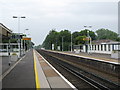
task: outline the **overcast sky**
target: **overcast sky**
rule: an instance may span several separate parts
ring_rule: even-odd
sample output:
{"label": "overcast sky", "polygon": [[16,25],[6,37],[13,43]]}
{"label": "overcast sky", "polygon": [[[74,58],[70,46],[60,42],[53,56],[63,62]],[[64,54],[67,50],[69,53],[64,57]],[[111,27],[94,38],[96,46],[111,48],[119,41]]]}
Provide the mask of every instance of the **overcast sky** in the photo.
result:
{"label": "overcast sky", "polygon": [[18,19],[12,18],[12,16],[26,16],[26,18],[24,19],[20,19],[20,32],[23,33],[25,29],[29,29],[29,31],[26,31],[26,34],[30,34],[30,37],[32,37],[32,41],[37,45],[42,43],[46,36],[49,32],[51,29],[55,29],[58,31],[65,29],[67,29],[73,32],[75,31],[79,31],[83,29],[85,25],[90,25],[92,26],[92,30],[94,31],[98,29],[103,28],[109,29],[113,31],[118,32],[118,1],[120,0],[1,0],[0,3],[0,23],[2,23],[9,28],[14,32],[18,32]]}

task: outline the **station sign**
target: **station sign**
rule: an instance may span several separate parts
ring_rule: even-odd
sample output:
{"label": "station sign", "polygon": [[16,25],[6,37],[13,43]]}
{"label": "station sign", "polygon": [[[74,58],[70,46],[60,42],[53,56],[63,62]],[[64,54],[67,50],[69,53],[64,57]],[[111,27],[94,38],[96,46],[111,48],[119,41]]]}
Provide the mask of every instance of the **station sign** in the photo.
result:
{"label": "station sign", "polygon": [[86,41],[92,40],[90,39],[92,38],[87,37],[82,39]]}
{"label": "station sign", "polygon": [[22,35],[13,35],[12,34],[11,39],[22,39]]}
{"label": "station sign", "polygon": [[24,37],[26,38],[22,38],[22,40],[31,40],[31,38],[30,38]]}

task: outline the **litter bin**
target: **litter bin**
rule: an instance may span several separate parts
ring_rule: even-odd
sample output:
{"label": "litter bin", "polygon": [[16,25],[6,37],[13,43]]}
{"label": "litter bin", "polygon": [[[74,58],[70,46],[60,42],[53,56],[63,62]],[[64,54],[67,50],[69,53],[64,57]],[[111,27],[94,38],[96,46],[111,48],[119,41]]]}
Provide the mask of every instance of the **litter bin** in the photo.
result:
{"label": "litter bin", "polygon": [[18,55],[15,53],[14,52],[11,56],[11,61],[17,61],[18,59]]}

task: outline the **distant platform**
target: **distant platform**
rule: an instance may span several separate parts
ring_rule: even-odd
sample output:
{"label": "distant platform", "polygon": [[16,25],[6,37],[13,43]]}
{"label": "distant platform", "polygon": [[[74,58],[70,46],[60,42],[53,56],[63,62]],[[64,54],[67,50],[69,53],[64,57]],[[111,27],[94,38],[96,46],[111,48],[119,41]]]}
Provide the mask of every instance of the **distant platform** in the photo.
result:
{"label": "distant platform", "polygon": [[64,52],[67,53],[81,56],[82,57],[86,57],[95,59],[100,60],[105,62],[109,62],[113,63],[120,64],[120,63],[119,59],[117,59],[111,58],[111,55],[110,54],[106,54],[96,53],[92,53],[88,54],[88,53],[81,52],[78,54],[77,54],[73,52]]}
{"label": "distant platform", "polygon": [[60,60],[65,59],[69,61],[70,60],[74,62],[80,63],[82,65],[89,66],[87,67],[93,68],[97,70],[98,70],[108,73],[112,75],[117,76],[119,75],[120,71],[119,67],[120,65],[119,61],[116,59],[109,59],[109,57],[104,57],[108,55],[102,55],[98,57],[97,55],[93,54],[94,55],[90,54],[83,53],[77,54],[69,52],[51,51],[53,50],[41,50],[41,52],[48,54],[49,54],[54,57],[55,56],[57,58],[61,57],[62,59]]}
{"label": "distant platform", "polygon": [[[110,63],[116,64],[120,64],[120,60],[118,59],[111,58],[111,55],[109,54],[104,54],[94,53],[90,53],[90,54],[82,52],[78,53],[67,51],[62,52],[60,51],[53,51],[51,52],[55,52],[65,54],[79,57],[86,58],[90,59],[97,60]],[[52,50],[48,50],[50,51]]]}

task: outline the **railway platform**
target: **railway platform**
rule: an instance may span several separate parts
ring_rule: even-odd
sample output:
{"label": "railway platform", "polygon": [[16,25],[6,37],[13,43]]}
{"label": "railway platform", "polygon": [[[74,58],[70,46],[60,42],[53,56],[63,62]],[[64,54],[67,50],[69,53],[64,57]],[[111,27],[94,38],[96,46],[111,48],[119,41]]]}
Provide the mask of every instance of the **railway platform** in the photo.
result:
{"label": "railway platform", "polygon": [[58,88],[59,89],[61,88],[69,90],[77,89],[63,76],[49,63],[36,51],[34,50],[29,50],[31,51],[27,52],[25,56],[19,60],[12,66],[11,65],[11,69],[6,71],[7,74],[2,77],[2,89],[5,90],[14,89],[12,88],[17,89],[25,89],[23,88],[27,89],[31,89],[35,90],[40,88],[41,89],[54,89]]}
{"label": "railway platform", "polygon": [[[77,74],[78,76],[84,77],[85,78],[84,79],[89,77],[90,81],[91,83],[92,85],[93,83],[92,81],[96,80],[94,81],[100,84],[99,85],[94,87],[98,87],[99,89],[99,86],[103,85],[102,88],[106,88],[112,90],[114,89],[112,88],[116,88],[118,90],[117,88],[119,87],[119,76],[120,72],[119,68],[120,64],[117,62],[113,62],[104,60],[99,58],[99,59],[97,58],[85,56],[79,55],[74,54],[66,52],[53,51],[49,50],[44,50],[40,49],[42,50],[37,50],[40,54],[44,56],[48,61],[49,59],[49,62],[51,62],[53,66],[54,66],[61,72],[62,72],[62,70],[60,71],[60,69],[58,68],[59,66],[68,71],[71,72],[76,75]],[[79,84],[75,84],[75,85],[77,88],[81,88],[82,87],[77,85]],[[91,76],[89,75],[93,75],[93,79]],[[96,77],[100,79],[95,79]],[[87,78],[86,80],[89,82],[89,81]],[[63,71],[63,73],[65,73],[64,70]],[[70,78],[68,77],[67,77],[68,79]],[[71,79],[72,84],[73,83]],[[83,76],[88,76],[86,77]],[[76,81],[78,80],[77,78]],[[63,74],[65,75],[67,74]]]}
{"label": "railway platform", "polygon": [[88,58],[95,60],[106,62],[115,63],[116,64],[120,64],[120,60],[118,59],[111,58],[111,55],[107,54],[91,53],[90,54],[82,52],[78,53],[67,51],[63,52],[53,51],[56,52],[65,54],[79,57]]}
{"label": "railway platform", "polygon": [[82,52],[81,52],[77,54],[78,53],[72,52],[73,53],[69,52],[66,52],[68,53],[77,55],[85,57],[93,58],[98,59],[100,59],[104,61],[107,61],[119,63],[119,60],[114,58],[113,57],[112,59],[110,54],[106,54],[96,53],[88,53],[90,54]]}

